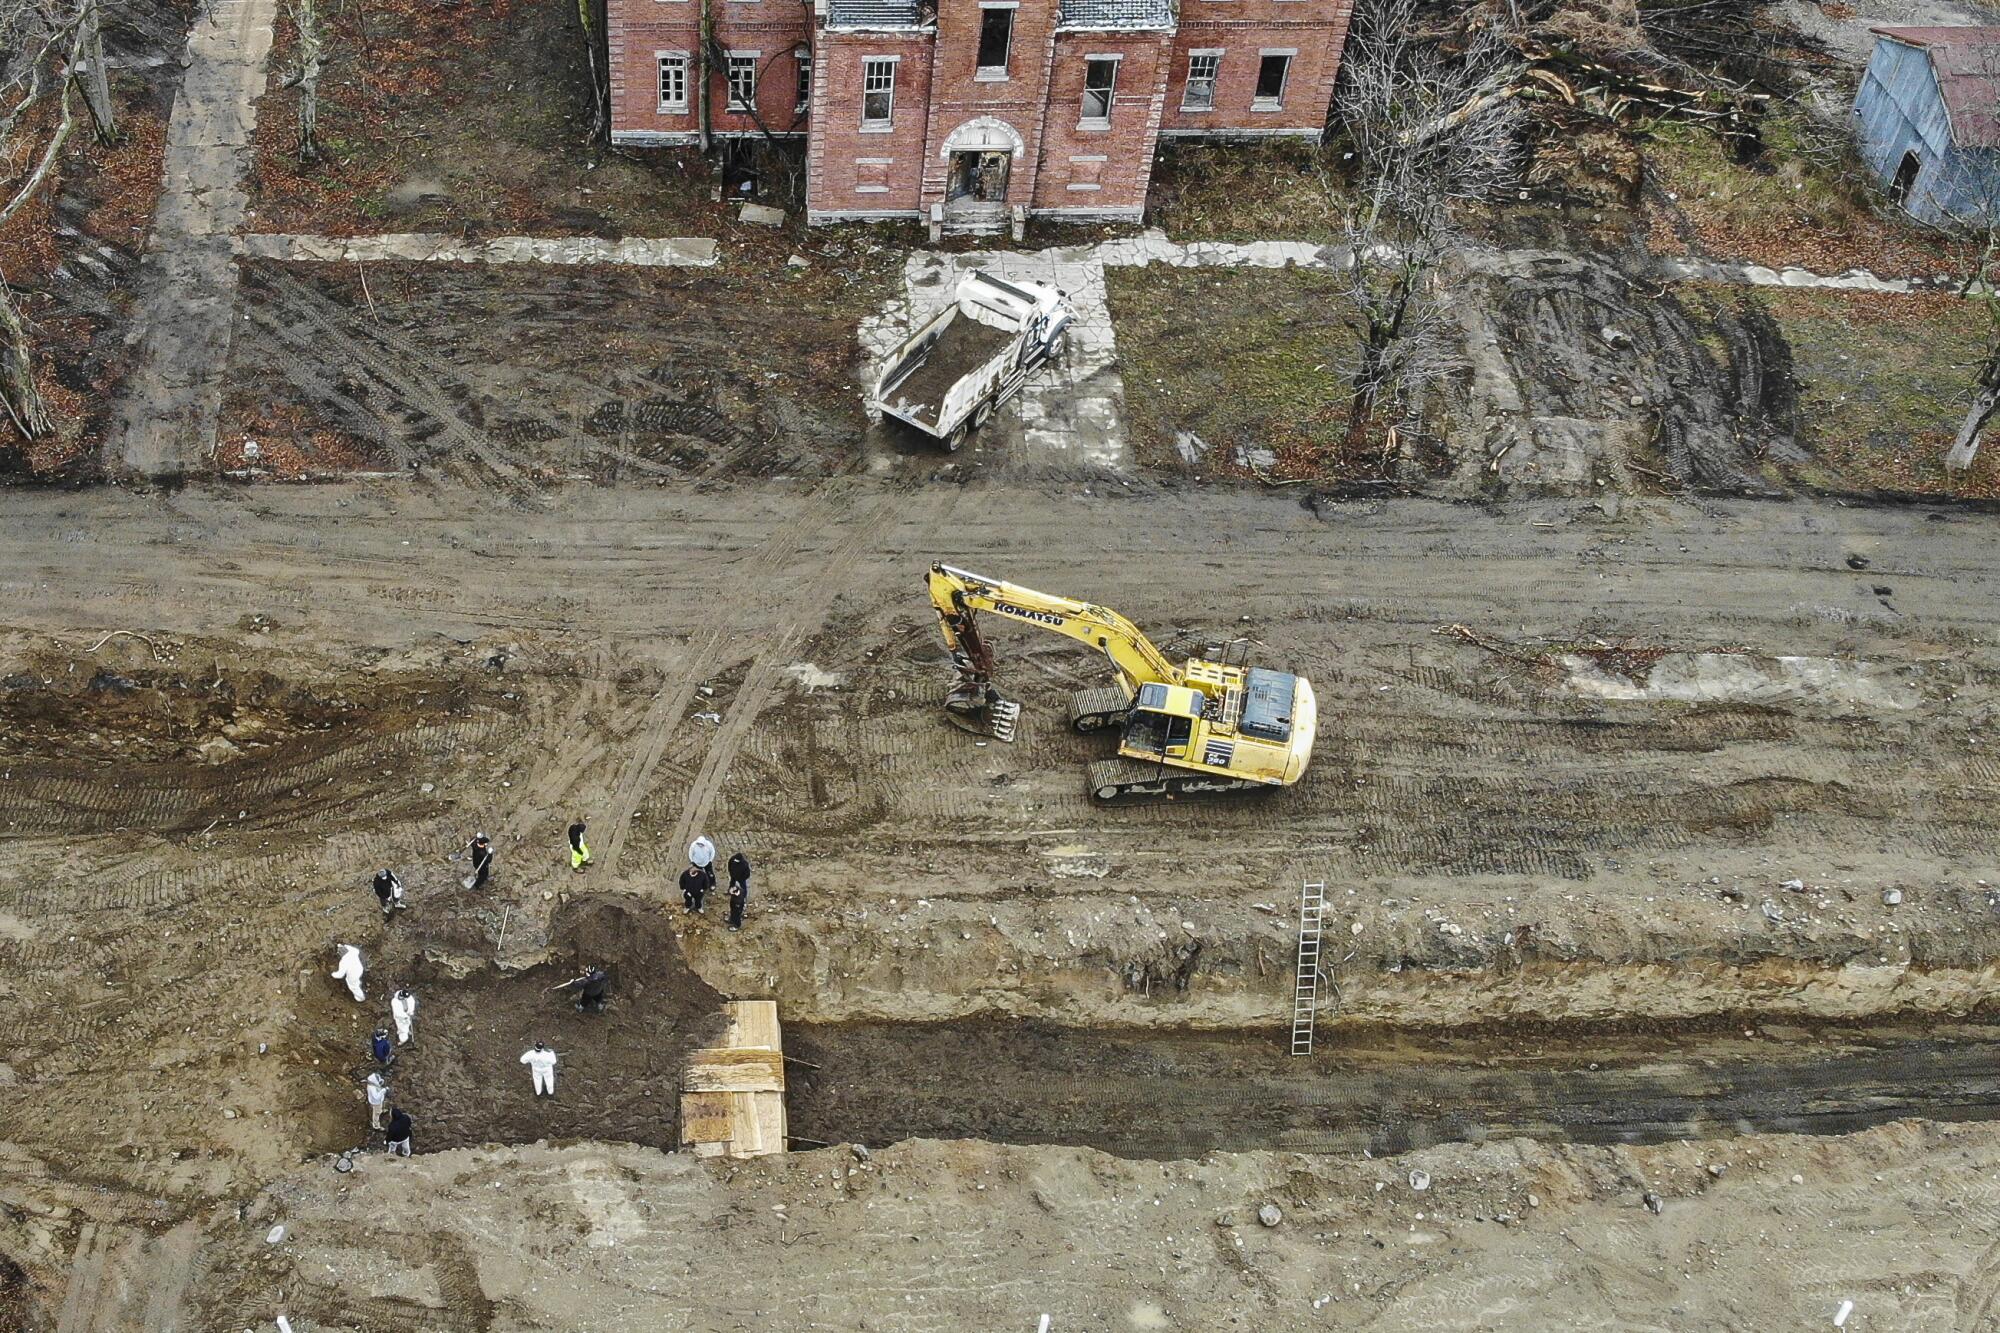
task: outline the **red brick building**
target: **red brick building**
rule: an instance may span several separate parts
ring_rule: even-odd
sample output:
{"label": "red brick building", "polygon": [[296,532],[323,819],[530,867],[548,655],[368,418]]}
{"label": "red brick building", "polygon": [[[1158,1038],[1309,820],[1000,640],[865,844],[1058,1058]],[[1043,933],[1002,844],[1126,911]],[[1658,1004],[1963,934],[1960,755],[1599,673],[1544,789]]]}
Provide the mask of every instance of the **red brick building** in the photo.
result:
{"label": "red brick building", "polygon": [[[1142,216],[1158,140],[1163,136],[1316,136],[1327,116],[1353,0],[814,0],[811,10],[797,0],[607,0],[613,142],[638,146],[698,143],[704,121],[713,137],[805,138],[810,222],[920,217],[948,229],[988,229],[1028,215],[1085,220],[1136,220]],[[715,35],[708,62],[699,58],[704,7]]]}

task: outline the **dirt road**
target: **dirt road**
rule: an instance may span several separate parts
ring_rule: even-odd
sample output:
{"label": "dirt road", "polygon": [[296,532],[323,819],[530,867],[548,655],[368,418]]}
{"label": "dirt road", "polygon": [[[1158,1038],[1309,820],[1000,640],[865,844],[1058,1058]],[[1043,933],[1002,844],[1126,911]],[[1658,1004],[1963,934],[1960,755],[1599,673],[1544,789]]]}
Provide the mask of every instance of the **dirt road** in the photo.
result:
{"label": "dirt road", "polygon": [[[1984,515],[1721,502],[1609,516],[1573,503],[1477,510],[1427,503],[1312,507],[1287,494],[1048,483],[1039,489],[932,482],[912,464],[878,476],[622,489],[461,488],[453,482],[0,496],[0,1019],[11,1033],[0,1135],[54,1176],[131,1192],[173,1223],[366,1135],[356,1082],[384,988],[412,979],[432,1000],[396,1073],[437,1145],[599,1136],[668,1143],[673,1052],[696,1038],[707,995],[776,995],[789,1023],[1003,1018],[1266,1038],[1288,1018],[1290,898],[1305,875],[1330,882],[1338,998],[1322,1034],[1520,1018],[1605,1024],[1743,1010],[1830,1020],[1976,1011],[1995,979],[1993,687],[2000,562]],[[1093,659],[1025,630],[996,634],[1004,681],[1028,703],[1021,741],[981,747],[937,718],[943,670],[919,575],[941,556],[1047,589],[1104,599],[1173,644],[1247,635],[1257,656],[1313,675],[1326,719],[1314,771],[1274,799],[1100,812],[1083,799],[1084,742],[1056,725],[1065,692],[1101,677]],[[666,909],[685,840],[698,829],[759,864],[748,930]],[[544,988],[588,951],[631,980],[623,1025],[576,1026]],[[549,1027],[578,1100],[536,1105],[514,1056]],[[482,828],[501,848],[495,883],[469,893],[445,856]],[[326,976],[339,941],[369,958],[372,1008],[345,1000]],[[385,928],[365,884],[381,864],[400,868],[413,906]],[[570,874],[561,830],[576,813],[590,820],[598,865]],[[1754,1125],[1783,1116],[1787,1093],[1752,1083],[1733,1102]],[[576,915],[613,896],[633,926]],[[24,1267],[61,1293],[55,1250]],[[926,1071],[975,1081],[978,1060]]]}

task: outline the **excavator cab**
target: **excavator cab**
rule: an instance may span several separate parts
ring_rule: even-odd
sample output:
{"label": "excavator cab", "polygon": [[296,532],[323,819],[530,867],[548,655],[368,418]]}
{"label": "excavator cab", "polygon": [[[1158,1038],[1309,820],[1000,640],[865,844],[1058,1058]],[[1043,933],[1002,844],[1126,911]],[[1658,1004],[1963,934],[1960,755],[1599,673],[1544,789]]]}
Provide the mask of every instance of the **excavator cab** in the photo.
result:
{"label": "excavator cab", "polygon": [[1141,686],[1133,701],[1124,732],[1121,752],[1130,755],[1169,759],[1185,759],[1191,748],[1195,721],[1203,716],[1204,697],[1193,688],[1149,682]]}

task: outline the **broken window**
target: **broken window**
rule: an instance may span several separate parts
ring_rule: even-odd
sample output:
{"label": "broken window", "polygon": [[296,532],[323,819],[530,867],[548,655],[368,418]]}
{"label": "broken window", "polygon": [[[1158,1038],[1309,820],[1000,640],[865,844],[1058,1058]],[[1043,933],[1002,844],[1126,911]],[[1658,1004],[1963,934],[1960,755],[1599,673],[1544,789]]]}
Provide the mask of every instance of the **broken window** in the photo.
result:
{"label": "broken window", "polygon": [[1009,61],[1014,11],[1012,5],[984,5],[981,10],[981,26],[977,57],[978,75],[1005,77]]}
{"label": "broken window", "polygon": [[883,58],[868,58],[863,61],[863,93],[862,126],[887,128],[892,120],[896,65],[896,60]]}
{"label": "broken window", "polygon": [[808,108],[811,100],[812,80],[812,56],[806,52],[798,52],[797,56],[798,74],[795,108],[801,112]]}
{"label": "broken window", "polygon": [[728,111],[749,111],[754,107],[757,77],[757,55],[730,53],[727,64]]}
{"label": "broken window", "polygon": [[1118,57],[1088,57],[1086,61],[1081,121],[1086,124],[1101,126],[1109,125],[1118,65]]}
{"label": "broken window", "polygon": [[1906,203],[1921,171],[1921,160],[1914,151],[1908,151],[1903,155],[1890,186],[1890,195],[1893,202],[1899,205]]}
{"label": "broken window", "polygon": [[1188,72],[1182,105],[1182,110],[1195,111],[1213,110],[1215,102],[1215,92],[1219,69],[1220,52],[1203,51],[1190,53]]}
{"label": "broken window", "polygon": [[1289,67],[1295,52],[1262,52],[1253,105],[1254,110],[1277,110],[1282,104],[1289,76]]}
{"label": "broken window", "polygon": [[685,112],[687,105],[688,56],[679,54],[658,56],[658,90],[659,110]]}

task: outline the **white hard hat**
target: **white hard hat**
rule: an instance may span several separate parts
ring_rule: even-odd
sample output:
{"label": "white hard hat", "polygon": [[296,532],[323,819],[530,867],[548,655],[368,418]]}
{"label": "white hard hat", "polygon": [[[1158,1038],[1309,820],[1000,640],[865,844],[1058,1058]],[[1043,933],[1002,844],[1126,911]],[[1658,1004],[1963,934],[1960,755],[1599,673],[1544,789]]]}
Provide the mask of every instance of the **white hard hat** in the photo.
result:
{"label": "white hard hat", "polygon": [[698,867],[705,867],[713,862],[716,852],[714,844],[705,836],[699,836],[690,844],[688,854],[690,863]]}

